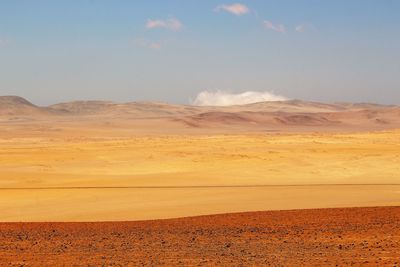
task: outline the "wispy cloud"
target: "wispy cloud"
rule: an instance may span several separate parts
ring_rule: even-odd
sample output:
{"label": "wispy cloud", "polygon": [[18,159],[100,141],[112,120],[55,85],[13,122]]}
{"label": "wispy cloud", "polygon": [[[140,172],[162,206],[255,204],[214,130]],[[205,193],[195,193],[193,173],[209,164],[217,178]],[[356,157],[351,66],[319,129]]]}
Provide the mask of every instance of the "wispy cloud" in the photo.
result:
{"label": "wispy cloud", "polygon": [[143,47],[155,50],[159,50],[161,49],[163,44],[160,42],[151,41],[143,38],[133,39],[133,44]]}
{"label": "wispy cloud", "polygon": [[192,103],[193,105],[202,106],[220,106],[241,105],[260,102],[271,101],[284,101],[288,99],[279,95],[275,95],[274,93],[265,91],[264,92],[256,91],[248,91],[241,93],[231,93],[224,91],[216,90],[218,91],[204,91],[200,92]]}
{"label": "wispy cloud", "polygon": [[214,11],[217,12],[224,11],[228,12],[237,16],[240,16],[246,14],[250,12],[250,9],[245,5],[238,3],[234,3],[232,4],[225,5],[220,5],[215,8]]}
{"label": "wispy cloud", "polygon": [[183,26],[182,22],[175,18],[168,18],[170,19],[162,20],[158,19],[152,20],[154,19],[149,19],[146,23],[145,27],[148,29],[152,29],[161,28],[170,30],[174,31],[178,31],[182,29],[184,27]]}
{"label": "wispy cloud", "polygon": [[264,27],[270,30],[282,33],[286,33],[286,27],[282,24],[275,24],[270,21],[266,20],[263,23]]}
{"label": "wispy cloud", "polygon": [[301,33],[303,33],[305,30],[305,25],[303,24],[299,24],[301,25],[296,25],[295,27],[295,31]]}
{"label": "wispy cloud", "polygon": [[302,23],[295,26],[295,28],[294,28],[296,32],[301,33],[302,33],[315,30],[315,26],[314,28],[313,24],[309,23],[305,22],[307,23]]}

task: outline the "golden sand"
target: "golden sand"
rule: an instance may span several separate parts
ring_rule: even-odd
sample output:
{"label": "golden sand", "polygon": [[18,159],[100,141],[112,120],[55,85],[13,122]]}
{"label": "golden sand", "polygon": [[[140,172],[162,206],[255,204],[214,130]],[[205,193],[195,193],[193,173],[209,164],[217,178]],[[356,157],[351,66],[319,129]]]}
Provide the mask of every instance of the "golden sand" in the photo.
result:
{"label": "golden sand", "polygon": [[27,221],[124,220],[179,217],[192,215],[244,211],[303,208],[391,205],[400,205],[400,131],[336,134],[328,133],[225,135],[149,136],[117,138],[46,138],[42,137],[26,138],[0,138],[0,211],[0,221]]}

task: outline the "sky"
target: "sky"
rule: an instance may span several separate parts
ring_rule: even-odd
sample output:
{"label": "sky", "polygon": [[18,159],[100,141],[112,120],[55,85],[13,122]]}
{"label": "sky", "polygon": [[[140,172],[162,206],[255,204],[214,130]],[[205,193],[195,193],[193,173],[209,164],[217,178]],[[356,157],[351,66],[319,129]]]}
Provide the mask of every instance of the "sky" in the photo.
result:
{"label": "sky", "polygon": [[76,100],[153,101],[188,104],[194,102],[199,93],[203,96],[223,93],[244,95],[247,91],[274,94],[289,99],[297,99],[327,102],[371,102],[387,104],[400,104],[400,0],[250,0],[246,1],[204,0],[134,0],[0,0],[0,95],[18,95],[40,105]]}

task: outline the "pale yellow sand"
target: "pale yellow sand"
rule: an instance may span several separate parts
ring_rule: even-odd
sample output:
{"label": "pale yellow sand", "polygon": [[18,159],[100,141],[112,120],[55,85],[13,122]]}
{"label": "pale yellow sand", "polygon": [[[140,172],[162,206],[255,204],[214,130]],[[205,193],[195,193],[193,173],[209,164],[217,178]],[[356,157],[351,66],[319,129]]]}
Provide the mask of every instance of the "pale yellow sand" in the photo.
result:
{"label": "pale yellow sand", "polygon": [[[326,133],[280,134],[169,136],[107,138],[103,139],[47,137],[17,138],[0,138],[0,189],[0,221],[20,221],[125,220],[175,217],[203,214],[256,210],[388,205],[400,205],[400,130],[387,132],[334,134]],[[73,187],[147,187],[143,188],[93,188],[70,189]],[[264,187],[212,187],[217,186],[258,186]],[[151,187],[176,187],[184,188],[146,188]],[[266,185],[282,185],[278,187],[266,187]],[[363,184],[381,184],[367,186]],[[45,189],[50,187],[58,189]]]}
{"label": "pale yellow sand", "polygon": [[400,205],[400,186],[361,186],[357,185],[337,186],[329,185],[325,186],[294,186],[251,188],[190,188],[168,189],[79,189],[57,190],[14,190],[0,191],[0,221],[102,221],[106,220],[115,221],[154,219],[246,211],[317,208],[340,207],[358,207]]}

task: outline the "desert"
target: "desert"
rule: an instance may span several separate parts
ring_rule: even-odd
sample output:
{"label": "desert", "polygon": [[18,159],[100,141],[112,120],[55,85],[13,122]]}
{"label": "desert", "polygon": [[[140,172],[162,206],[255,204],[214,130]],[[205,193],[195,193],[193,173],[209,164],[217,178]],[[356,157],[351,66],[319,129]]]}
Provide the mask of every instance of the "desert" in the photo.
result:
{"label": "desert", "polygon": [[131,266],[144,265],[219,266],[272,265],[276,266],[313,265],[398,265],[400,186],[400,126],[399,106],[342,103],[328,104],[295,100],[267,102],[223,107],[178,105],[152,102],[119,103],[107,101],[79,101],[38,107],[20,96],[0,96],[0,251],[1,265],[22,266],[79,265],[83,258],[87,265]]}
{"label": "desert", "polygon": [[[297,101],[269,102],[233,107],[195,107],[153,103],[117,103],[96,101],[65,103],[48,107],[39,107],[19,97],[2,97],[0,109],[2,115],[0,141],[1,191],[0,202],[1,212],[0,221],[81,221],[136,220],[170,218],[221,213],[267,210],[399,205],[400,133],[396,128],[400,120],[397,107],[366,104],[326,104]],[[335,118],[335,123],[331,122],[326,118]]]}
{"label": "desert", "polygon": [[85,266],[381,266],[400,267],[400,15],[400,1],[352,0],[319,1],[307,0],[222,1],[218,0],[186,1],[179,0],[147,1],[68,0],[0,1],[0,267]]}

